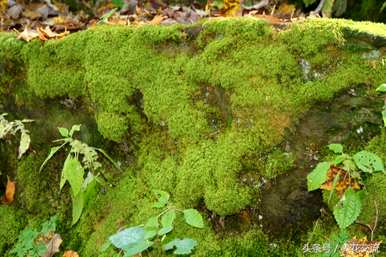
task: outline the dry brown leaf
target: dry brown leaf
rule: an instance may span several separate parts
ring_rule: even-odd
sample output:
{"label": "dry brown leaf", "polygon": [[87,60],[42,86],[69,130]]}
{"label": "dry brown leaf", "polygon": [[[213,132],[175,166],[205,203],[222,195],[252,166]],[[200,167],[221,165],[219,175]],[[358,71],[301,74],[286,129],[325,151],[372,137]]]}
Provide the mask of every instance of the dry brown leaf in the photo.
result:
{"label": "dry brown leaf", "polygon": [[[343,169],[337,166],[331,166],[327,174],[327,181],[319,187],[322,189],[330,191],[335,189],[339,197],[343,196],[343,195],[347,188],[351,187],[352,189],[357,190],[361,189],[361,187],[357,179],[351,178],[351,176]],[[339,174],[339,178],[337,182],[336,180],[335,188],[333,188],[334,184],[335,177],[338,176]]]}
{"label": "dry brown leaf", "polygon": [[62,239],[60,235],[58,234],[54,234],[51,240],[46,244],[47,250],[43,257],[51,257],[54,255],[59,252],[59,248],[62,242]]}
{"label": "dry brown leaf", "polygon": [[16,182],[10,180],[8,176],[7,180],[7,184],[6,187],[5,194],[2,200],[3,203],[8,204],[12,203],[14,201],[14,197],[16,189]]}
{"label": "dry brown leaf", "polygon": [[220,11],[221,15],[226,17],[239,16],[240,16],[242,11],[241,8],[240,0],[224,0],[223,4],[223,8]]}
{"label": "dry brown leaf", "polygon": [[39,33],[35,30],[27,28],[26,27],[23,31],[23,32],[20,33],[17,38],[23,40],[27,41],[27,42],[31,41],[31,40],[39,37]]}
{"label": "dry brown leaf", "polygon": [[65,251],[62,257],[79,257],[78,253],[74,251],[70,250],[66,251]]}
{"label": "dry brown leaf", "polygon": [[354,238],[346,242],[343,246],[341,251],[341,255],[344,257],[368,257],[372,256],[373,253],[377,252],[382,241],[368,241],[366,237],[357,240],[355,236]]}
{"label": "dry brown leaf", "polygon": [[160,15],[155,15],[151,21],[148,23],[155,25],[159,25],[163,20],[167,18],[166,16]]}
{"label": "dry brown leaf", "polygon": [[61,33],[57,34],[59,33],[53,32],[48,26],[45,28],[40,28],[42,27],[37,28],[37,31],[39,35],[39,38],[43,41],[45,41],[51,39],[57,39],[62,38],[70,33],[68,32],[70,31],[65,31]]}

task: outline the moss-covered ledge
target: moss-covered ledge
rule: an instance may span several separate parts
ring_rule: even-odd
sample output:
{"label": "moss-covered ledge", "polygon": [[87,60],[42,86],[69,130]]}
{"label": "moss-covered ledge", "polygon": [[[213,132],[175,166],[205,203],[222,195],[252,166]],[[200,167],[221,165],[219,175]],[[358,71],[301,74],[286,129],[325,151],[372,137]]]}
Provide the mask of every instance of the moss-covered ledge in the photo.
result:
{"label": "moss-covered ledge", "polygon": [[[159,189],[170,192],[175,203],[182,207],[199,207],[205,212],[220,216],[236,214],[247,207],[254,205],[259,197],[259,188],[242,182],[239,175],[244,171],[253,171],[259,177],[271,178],[289,169],[291,161],[284,149],[277,147],[283,140],[285,130],[293,126],[305,112],[317,102],[330,100],[341,91],[364,84],[370,90],[386,80],[385,52],[386,25],[335,20],[309,20],[292,24],[285,29],[276,29],[263,21],[250,18],[237,19],[214,19],[191,25],[126,27],[122,26],[98,26],[85,31],[72,34],[60,40],[21,42],[12,34],[0,33],[0,112],[14,110],[16,116],[31,114],[34,118],[34,108],[47,102],[62,103],[63,115],[56,104],[55,110],[57,125],[67,125],[82,113],[92,114],[98,128],[90,134],[101,134],[105,139],[119,143],[120,148],[130,148],[130,160],[116,187],[98,195],[85,211],[81,220],[75,228],[64,228],[66,246],[79,251],[82,256],[112,256],[111,252],[100,253],[99,249],[108,236],[126,224],[139,224],[155,213],[150,204],[154,199],[150,190]],[[260,256],[284,256],[282,252],[271,249],[265,236],[256,228],[251,227],[248,232],[231,239],[221,239],[210,225],[203,231],[197,231],[180,224],[173,233],[178,236],[192,236],[200,241],[195,256],[239,256],[260,249]],[[20,179],[29,179],[31,174],[38,172],[39,163],[34,162],[34,152],[31,157],[22,159],[18,169],[29,169],[19,174]],[[22,181],[23,187],[29,189],[28,199],[21,192],[22,210],[35,206],[34,196],[40,198],[42,193],[28,185],[28,181]],[[32,133],[45,151],[50,141],[40,137],[41,133],[32,129]],[[47,183],[57,189],[57,171],[53,168],[46,172],[54,174]],[[56,205],[52,205],[43,210],[45,214],[54,212]],[[260,154],[268,157],[263,164],[254,157]],[[65,220],[69,210],[61,210]],[[152,252],[157,257],[162,253]]]}

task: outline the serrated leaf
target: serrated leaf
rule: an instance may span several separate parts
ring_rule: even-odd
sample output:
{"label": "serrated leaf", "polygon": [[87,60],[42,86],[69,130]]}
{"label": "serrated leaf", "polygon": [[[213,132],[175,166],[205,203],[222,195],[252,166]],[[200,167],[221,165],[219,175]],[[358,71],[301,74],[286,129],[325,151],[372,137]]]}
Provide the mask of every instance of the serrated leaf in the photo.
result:
{"label": "serrated leaf", "polygon": [[319,163],[307,177],[307,183],[308,191],[312,191],[320,188],[320,187],[327,179],[327,174],[330,167],[330,164],[327,162],[322,162],[320,163]]}
{"label": "serrated leaf", "polygon": [[65,161],[63,168],[62,175],[60,183],[60,189],[62,189],[67,180],[68,181],[70,185],[72,193],[75,196],[80,192],[84,181],[84,170],[80,162],[75,158],[70,155],[69,154]]}
{"label": "serrated leaf", "polygon": [[161,224],[162,228],[158,231],[158,235],[163,235],[169,233],[173,228],[173,223],[176,217],[176,211],[174,210],[170,210],[161,216]]}
{"label": "serrated leaf", "polygon": [[58,126],[58,130],[61,136],[64,137],[69,137],[69,132],[67,128],[59,127]]}
{"label": "serrated leaf", "polygon": [[161,190],[154,190],[153,192],[155,193],[158,199],[158,200],[153,206],[153,207],[158,208],[163,208],[168,202],[170,197],[169,193],[166,192]]}
{"label": "serrated leaf", "polygon": [[329,144],[328,146],[329,150],[330,150],[337,154],[342,154],[343,152],[343,146],[340,144]]}
{"label": "serrated leaf", "polygon": [[174,252],[173,253],[177,255],[184,255],[191,254],[193,249],[197,246],[197,241],[194,240],[189,238],[179,239],[177,238],[168,243],[163,246],[163,249],[166,251],[176,248]]}
{"label": "serrated leaf", "polygon": [[384,171],[384,166],[382,160],[376,155],[370,152],[364,150],[357,153],[353,156],[354,161],[358,168],[364,172],[372,173],[375,172],[380,171]]}
{"label": "serrated leaf", "polygon": [[73,125],[69,133],[69,137],[72,137],[75,132],[79,132],[80,131],[81,125],[79,124],[75,125]]}
{"label": "serrated leaf", "polygon": [[191,226],[198,228],[203,228],[204,226],[203,218],[202,217],[200,213],[195,209],[187,209],[183,211],[185,222]]}
{"label": "serrated leaf", "polygon": [[19,147],[19,151],[18,158],[19,160],[22,156],[29,148],[31,140],[30,139],[30,135],[28,133],[24,132],[22,132],[21,135]]}
{"label": "serrated leaf", "polygon": [[350,189],[347,189],[344,195],[334,208],[333,212],[335,219],[337,222],[340,229],[344,229],[350,225],[355,222],[361,211],[362,205],[359,193],[354,191],[352,188],[348,188]]}
{"label": "serrated leaf", "polygon": [[[376,90],[378,92],[386,93],[386,83],[384,83],[380,85]],[[386,5],[386,2],[385,3]]]}

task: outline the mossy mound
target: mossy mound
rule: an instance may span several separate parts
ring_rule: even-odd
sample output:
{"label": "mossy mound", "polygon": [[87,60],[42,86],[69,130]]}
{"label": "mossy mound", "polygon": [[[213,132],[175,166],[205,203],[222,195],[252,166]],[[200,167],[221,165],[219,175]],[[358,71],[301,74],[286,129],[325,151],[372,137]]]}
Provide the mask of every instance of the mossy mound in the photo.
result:
{"label": "mossy mound", "polygon": [[[131,27],[115,26],[99,26],[58,40],[23,43],[10,34],[0,34],[0,95],[2,111],[14,112],[15,116],[32,118],[40,121],[38,130],[31,125],[33,151],[40,151],[38,156],[25,157],[19,165],[16,177],[22,186],[18,205],[30,212],[42,204],[46,209],[29,214],[29,219],[39,214],[46,216],[56,211],[59,192],[58,179],[61,165],[59,161],[46,169],[47,177],[38,175],[42,183],[35,188],[31,179],[38,171],[39,163],[54,136],[55,127],[47,117],[56,117],[59,126],[70,126],[71,120],[91,124],[88,115],[94,115],[97,129],[81,132],[85,141],[112,149],[112,154],[126,166],[123,174],[106,169],[107,176],[117,182],[114,188],[103,187],[86,209],[79,223],[73,229],[67,225],[70,219],[68,206],[60,208],[65,247],[79,251],[81,256],[112,256],[112,252],[99,253],[100,248],[110,235],[125,225],[141,224],[156,212],[151,208],[154,197],[151,191],[155,189],[169,191],[174,202],[180,208],[199,207],[207,214],[207,227],[202,230],[191,229],[180,222],[172,234],[178,236],[190,236],[200,241],[196,256],[253,256],[251,248],[257,248],[261,256],[271,256],[273,250],[264,235],[259,242],[251,240],[250,233],[261,234],[254,227],[245,235],[237,235],[244,240],[221,238],[210,225],[210,214],[223,216],[235,214],[250,206],[254,206],[259,198],[259,188],[244,183],[240,178],[242,171],[248,170],[260,177],[270,178],[290,167],[293,162],[278,145],[283,141],[285,130],[293,125],[316,102],[332,100],[335,95],[343,90],[363,84],[372,89],[386,80],[385,46],[380,39],[374,44],[358,31],[381,38],[386,34],[386,25],[329,20],[312,20],[294,24],[283,30],[277,30],[259,19],[215,19],[188,26],[177,25],[168,27],[152,26]],[[271,165],[253,157],[266,154]],[[55,105],[42,116],[39,110]],[[148,255],[159,256],[156,249]],[[34,137],[40,144],[34,146]]]}

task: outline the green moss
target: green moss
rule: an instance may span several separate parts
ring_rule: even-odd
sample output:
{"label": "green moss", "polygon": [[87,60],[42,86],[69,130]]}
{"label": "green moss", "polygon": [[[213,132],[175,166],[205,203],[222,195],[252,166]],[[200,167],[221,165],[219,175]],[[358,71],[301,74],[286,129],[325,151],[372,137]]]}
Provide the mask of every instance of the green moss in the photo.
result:
{"label": "green moss", "polygon": [[1,205],[0,208],[0,238],[1,236],[0,245],[0,256],[4,256],[5,254],[16,241],[19,233],[25,226],[25,218],[24,214],[20,211],[11,206]]}
{"label": "green moss", "polygon": [[[242,183],[242,176],[244,171],[271,178],[291,167],[291,159],[276,146],[283,142],[285,130],[290,127],[316,102],[330,100],[341,91],[364,83],[375,88],[381,81],[386,81],[386,66],[382,65],[383,51],[378,58],[370,60],[362,57],[370,50],[378,47],[369,43],[369,48],[352,47],[359,40],[347,31],[359,30],[382,36],[386,26],[319,19],[296,23],[279,32],[260,20],[249,19],[213,19],[191,26],[100,26],[71,35],[61,40],[24,43],[7,34],[0,34],[0,65],[0,72],[6,74],[6,79],[0,81],[1,94],[16,95],[23,107],[33,109],[37,102],[48,99],[66,98],[83,103],[83,109],[76,106],[61,116],[59,106],[54,107],[57,113],[39,117],[68,127],[82,113],[95,118],[98,130],[103,137],[121,144],[118,151],[126,148],[127,162],[131,165],[114,189],[104,185],[96,198],[86,209],[78,225],[65,233],[69,240],[65,240],[66,247],[79,250],[82,256],[112,256],[112,250],[100,255],[99,249],[109,236],[124,226],[140,224],[155,212],[151,207],[154,197],[150,192],[155,189],[169,191],[176,206],[188,208],[200,206],[220,216],[233,215],[250,206],[254,206],[259,195],[258,188]],[[49,176],[35,172],[43,157],[32,155],[22,160],[18,169],[22,207],[29,211],[47,215],[57,204],[58,185],[59,163],[47,168]],[[252,254],[254,247],[261,250],[261,256],[269,256],[270,251],[264,240],[251,240],[254,235],[260,239],[260,232],[248,234],[238,242],[234,240],[219,240],[211,227],[199,232],[180,225],[175,235],[191,234],[201,242],[196,256],[217,256],[240,256],[244,253]],[[25,81],[14,91],[12,59],[18,61],[22,68],[21,76]],[[49,137],[42,137],[46,123],[54,127],[50,122],[41,122],[33,139],[43,145]],[[307,75],[301,62],[309,62],[310,70]],[[97,137],[94,132],[86,131],[87,138]],[[37,178],[43,181],[40,185],[31,185]],[[48,210],[37,211],[36,206],[46,206]],[[50,188],[47,194],[43,194],[44,188]],[[29,99],[36,99],[34,106]],[[67,210],[61,210],[63,218]]]}
{"label": "green moss", "polygon": [[61,171],[60,163],[50,162],[46,168],[40,172],[39,169],[44,160],[44,155],[29,154],[19,162],[16,174],[16,178],[18,189],[18,202],[28,213],[44,219],[52,215],[68,210],[69,199],[65,195],[61,195],[57,188],[59,181],[60,172],[50,173],[51,170]]}

